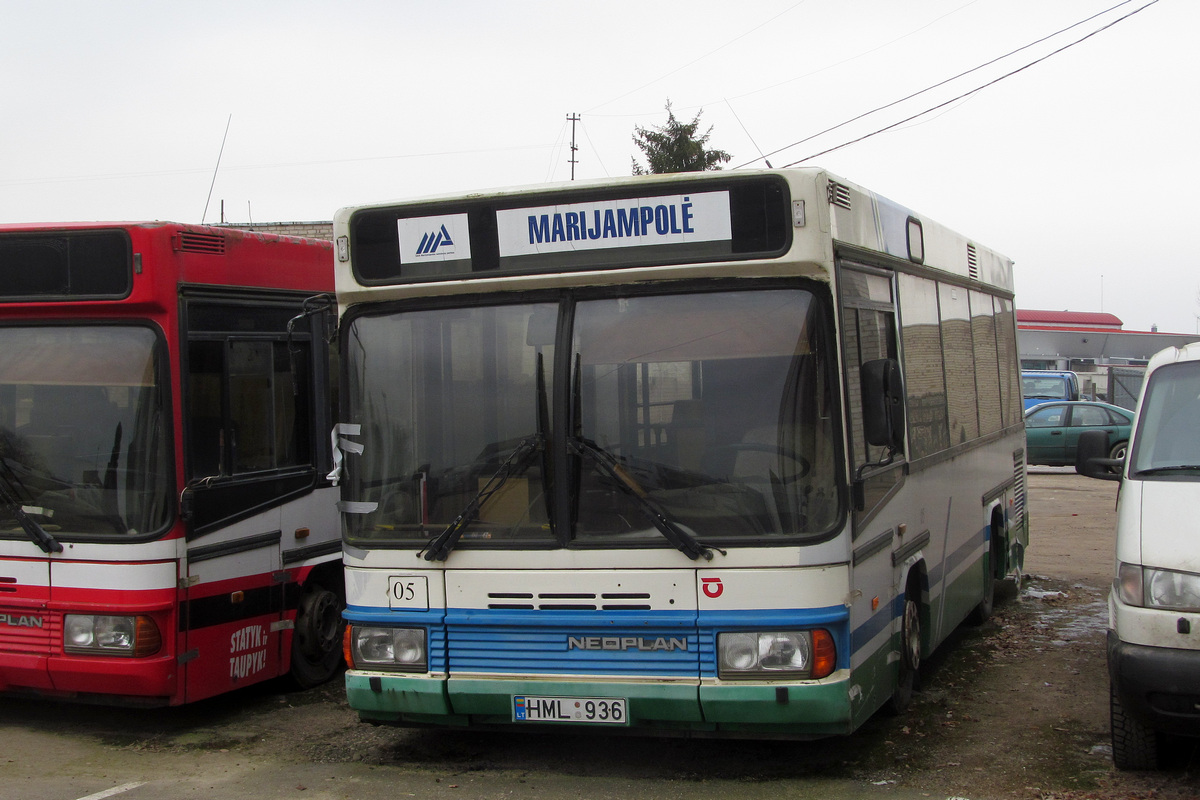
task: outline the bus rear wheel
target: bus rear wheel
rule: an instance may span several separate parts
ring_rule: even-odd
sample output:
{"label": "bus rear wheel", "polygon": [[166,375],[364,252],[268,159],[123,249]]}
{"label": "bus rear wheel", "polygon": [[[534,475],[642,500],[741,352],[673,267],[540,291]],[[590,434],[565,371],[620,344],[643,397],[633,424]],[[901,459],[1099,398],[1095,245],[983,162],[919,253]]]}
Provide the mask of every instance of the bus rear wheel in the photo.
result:
{"label": "bus rear wheel", "polygon": [[305,588],[298,610],[292,640],[291,664],[289,676],[293,684],[302,689],[312,688],[331,679],[342,666],[341,640],[344,628],[341,599],[336,593],[318,584],[313,584]]}
{"label": "bus rear wheel", "polygon": [[1004,556],[1002,540],[1003,532],[995,523],[991,529],[989,556],[984,576],[984,591],[983,596],[977,605],[973,608],[969,617],[969,623],[976,625],[981,625],[991,617],[995,607],[997,566],[1001,564]]}

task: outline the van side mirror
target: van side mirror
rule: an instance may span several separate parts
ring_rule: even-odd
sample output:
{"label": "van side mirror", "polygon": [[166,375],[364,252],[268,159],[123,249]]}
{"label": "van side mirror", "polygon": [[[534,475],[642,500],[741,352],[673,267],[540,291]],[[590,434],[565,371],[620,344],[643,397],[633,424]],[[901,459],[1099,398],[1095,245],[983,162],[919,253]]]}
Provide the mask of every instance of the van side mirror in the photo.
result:
{"label": "van side mirror", "polygon": [[1077,443],[1075,468],[1078,474],[1097,479],[1120,481],[1125,459],[1113,459],[1108,457],[1109,450],[1108,433],[1103,430],[1088,430],[1081,434]]}
{"label": "van side mirror", "polygon": [[872,446],[886,447],[892,453],[903,451],[904,440],[904,390],[899,363],[894,359],[878,359],[864,363],[861,368],[861,385],[864,432],[867,443]]}

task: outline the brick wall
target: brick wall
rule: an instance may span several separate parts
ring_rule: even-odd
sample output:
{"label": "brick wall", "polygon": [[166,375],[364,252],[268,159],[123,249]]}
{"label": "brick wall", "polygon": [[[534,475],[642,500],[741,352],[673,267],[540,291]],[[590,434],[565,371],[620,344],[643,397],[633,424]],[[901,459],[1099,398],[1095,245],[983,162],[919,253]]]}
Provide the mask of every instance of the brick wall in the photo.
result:
{"label": "brick wall", "polygon": [[332,221],[312,221],[310,222],[285,222],[242,224],[228,224],[214,227],[226,227],[235,229],[305,238],[333,240]]}

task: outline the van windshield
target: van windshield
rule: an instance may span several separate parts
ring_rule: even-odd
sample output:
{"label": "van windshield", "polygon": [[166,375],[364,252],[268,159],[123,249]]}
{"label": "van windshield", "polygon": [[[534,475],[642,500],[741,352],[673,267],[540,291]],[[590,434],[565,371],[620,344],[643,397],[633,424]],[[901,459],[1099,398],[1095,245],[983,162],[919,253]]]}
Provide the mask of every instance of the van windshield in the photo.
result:
{"label": "van windshield", "polygon": [[1065,378],[1060,376],[1034,376],[1026,375],[1022,377],[1023,396],[1026,398],[1044,400],[1061,400],[1070,399]]}
{"label": "van windshield", "polygon": [[1200,476],[1200,409],[1200,360],[1162,366],[1151,374],[1146,385],[1131,456],[1131,475],[1146,475],[1158,472],[1194,472]]}

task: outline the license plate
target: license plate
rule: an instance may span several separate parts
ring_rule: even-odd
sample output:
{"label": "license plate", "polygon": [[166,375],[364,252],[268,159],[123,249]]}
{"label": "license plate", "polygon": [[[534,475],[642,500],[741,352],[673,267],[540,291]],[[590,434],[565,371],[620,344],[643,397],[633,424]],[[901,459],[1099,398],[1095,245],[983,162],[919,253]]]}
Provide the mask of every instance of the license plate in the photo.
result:
{"label": "license plate", "polygon": [[559,697],[545,696],[513,696],[513,717],[515,722],[554,722],[628,725],[627,702],[626,698]]}

